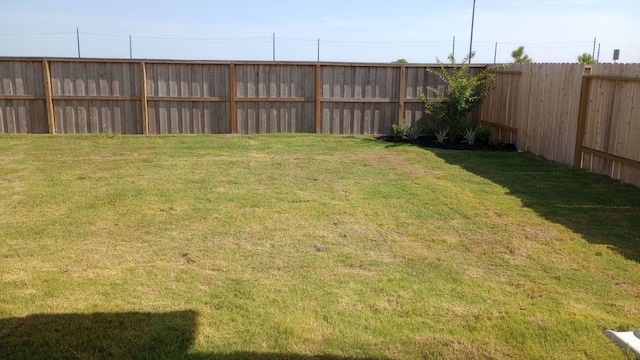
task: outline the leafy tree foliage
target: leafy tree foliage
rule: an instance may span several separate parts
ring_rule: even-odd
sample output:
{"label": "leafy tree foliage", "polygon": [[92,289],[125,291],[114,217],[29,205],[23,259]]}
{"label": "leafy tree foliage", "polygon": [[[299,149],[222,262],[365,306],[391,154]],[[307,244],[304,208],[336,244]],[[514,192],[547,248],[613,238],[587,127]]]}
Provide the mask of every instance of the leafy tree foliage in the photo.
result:
{"label": "leafy tree foliage", "polygon": [[586,64],[588,65],[592,64],[595,64],[596,62],[592,55],[587,53],[583,53],[577,57],[578,62],[582,64]]}
{"label": "leafy tree foliage", "polygon": [[524,46],[521,46],[514,50],[511,55],[514,60],[514,63],[531,63],[532,59],[524,52]]}

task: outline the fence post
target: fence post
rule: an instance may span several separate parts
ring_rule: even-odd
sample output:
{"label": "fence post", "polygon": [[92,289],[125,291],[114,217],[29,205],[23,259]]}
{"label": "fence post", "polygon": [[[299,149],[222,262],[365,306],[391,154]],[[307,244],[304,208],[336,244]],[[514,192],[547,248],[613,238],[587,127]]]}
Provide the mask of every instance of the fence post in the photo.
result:
{"label": "fence post", "polygon": [[399,70],[399,76],[398,107],[398,115],[397,124],[400,124],[401,121],[404,122],[404,102],[406,94],[406,69],[405,65],[402,65]]}
{"label": "fence post", "polygon": [[235,135],[238,132],[237,127],[237,103],[236,105],[237,85],[235,67],[234,63],[230,63],[229,68],[229,79],[230,83],[229,90],[230,112],[230,132]]}
{"label": "fence post", "polygon": [[56,134],[55,123],[55,116],[52,97],[52,90],[51,77],[49,65],[48,61],[45,58],[43,61],[43,72],[44,80],[45,94],[47,114],[47,118],[49,129],[49,134]]}
{"label": "fence post", "polygon": [[144,135],[149,135],[148,107],[147,95],[146,80],[146,65],[144,61],[140,61],[141,85],[141,106],[142,126],[142,130]]}
{"label": "fence post", "polygon": [[591,78],[587,75],[583,75],[582,83],[581,87],[580,104],[576,137],[575,151],[574,156],[574,167],[581,168],[583,164],[582,157],[584,137],[584,134],[586,126],[586,122],[591,83]]}
{"label": "fence post", "polygon": [[321,101],[322,93],[322,75],[321,71],[322,71],[320,64],[315,65],[315,123],[316,133],[318,134],[322,133],[322,105]]}

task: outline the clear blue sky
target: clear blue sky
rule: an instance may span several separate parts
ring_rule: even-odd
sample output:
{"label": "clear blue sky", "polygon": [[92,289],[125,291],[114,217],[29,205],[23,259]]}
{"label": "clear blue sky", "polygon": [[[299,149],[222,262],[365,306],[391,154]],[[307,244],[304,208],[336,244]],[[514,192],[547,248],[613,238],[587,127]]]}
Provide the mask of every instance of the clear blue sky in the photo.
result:
{"label": "clear blue sky", "polygon": [[[468,52],[473,0],[370,1],[350,0],[299,1],[267,0],[130,1],[118,0],[90,1],[70,1],[17,0],[0,2],[0,56],[77,56],[76,27],[80,30],[81,53],[83,57],[129,58],[129,35],[132,35],[133,58],[223,60],[272,60],[272,33],[276,33],[276,60],[315,61],[317,57],[317,39],[320,39],[320,57],[321,61],[389,62],[402,57],[412,62],[433,63],[437,57],[444,59],[452,52],[454,36],[456,57],[461,58]],[[575,62],[578,55],[584,52],[592,53],[594,37],[601,46],[600,62],[611,62],[613,49],[621,49],[620,62],[640,62],[640,41],[638,23],[640,16],[640,0],[477,0],[473,47],[477,54],[473,62],[493,62],[496,41],[498,62],[509,62],[511,51],[524,44],[526,53],[537,62]]]}

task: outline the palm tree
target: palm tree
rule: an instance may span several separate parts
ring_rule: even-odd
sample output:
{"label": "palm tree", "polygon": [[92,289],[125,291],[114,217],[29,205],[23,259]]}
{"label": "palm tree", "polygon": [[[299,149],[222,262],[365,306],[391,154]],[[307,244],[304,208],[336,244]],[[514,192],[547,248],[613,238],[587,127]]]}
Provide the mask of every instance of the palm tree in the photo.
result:
{"label": "palm tree", "polygon": [[592,55],[587,53],[583,53],[577,57],[578,62],[582,64],[590,65],[591,64],[595,64],[596,62]]}
{"label": "palm tree", "polygon": [[524,46],[521,46],[517,48],[519,49],[514,50],[511,55],[513,58],[515,63],[530,63],[533,61],[532,60],[529,56],[524,53]]}

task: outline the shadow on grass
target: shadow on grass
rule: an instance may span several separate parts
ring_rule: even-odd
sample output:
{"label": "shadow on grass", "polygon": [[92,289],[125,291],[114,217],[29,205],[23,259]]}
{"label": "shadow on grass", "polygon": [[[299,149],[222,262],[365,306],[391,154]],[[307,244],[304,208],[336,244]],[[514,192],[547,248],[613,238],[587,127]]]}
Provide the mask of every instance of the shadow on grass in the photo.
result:
{"label": "shadow on grass", "polygon": [[250,359],[333,360],[366,359],[366,358],[345,357],[326,355],[302,355],[286,353],[234,352],[226,353],[190,353],[189,349],[194,344],[197,328],[197,312],[191,310],[161,313],[143,313],[139,312],[121,313],[63,314],[39,314],[20,317],[0,319],[0,359],[184,359],[201,360],[212,359],[231,360]]}
{"label": "shadow on grass", "polygon": [[193,310],[162,313],[141,313],[137,312],[125,313],[61,314],[37,314],[24,317],[0,319],[0,359],[66,359],[79,358],[84,359],[161,358],[182,358],[194,342],[197,324],[197,313]]}
{"label": "shadow on grass", "polygon": [[487,179],[508,189],[508,193],[520,199],[524,205],[550,221],[560,224],[581,235],[586,240],[595,244],[605,244],[629,259],[640,262],[640,188],[618,182],[607,177],[568,167],[564,165],[538,158],[529,153],[474,151],[464,151],[428,149],[451,165],[459,166],[472,173]]}

